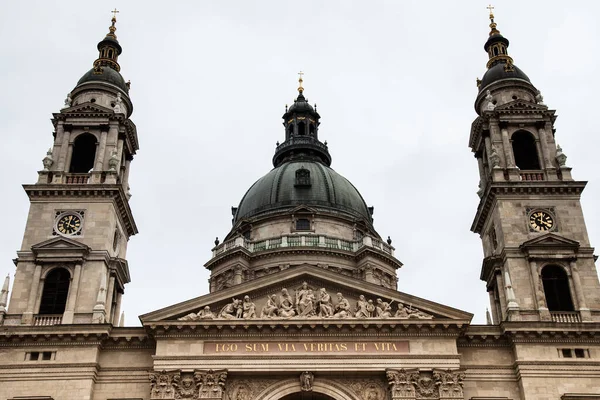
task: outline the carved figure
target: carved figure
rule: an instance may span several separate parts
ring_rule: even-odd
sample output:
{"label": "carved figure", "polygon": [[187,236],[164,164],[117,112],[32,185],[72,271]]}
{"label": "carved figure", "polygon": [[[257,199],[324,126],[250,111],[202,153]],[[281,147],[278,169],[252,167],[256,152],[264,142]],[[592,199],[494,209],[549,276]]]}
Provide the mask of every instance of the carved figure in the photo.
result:
{"label": "carved figure", "polygon": [[295,305],[298,313],[298,315],[304,315],[303,310],[304,312],[304,298],[308,293],[309,290],[307,282],[303,282],[301,288],[296,291]]}
{"label": "carved figure", "polygon": [[186,315],[177,319],[180,321],[194,321],[198,319],[198,317],[197,313],[190,313]]}
{"label": "carved figure", "polygon": [[351,307],[349,301],[343,297],[342,293],[337,293],[338,304],[335,307],[335,312],[334,317],[337,318],[347,318],[350,314]]}
{"label": "carved figure", "polygon": [[279,316],[286,318],[292,317],[295,315],[294,304],[292,297],[288,292],[286,288],[282,289],[280,297]]}
{"label": "carved figure", "polygon": [[494,103],[493,102],[493,97],[490,90],[488,90],[487,89],[485,98],[486,102],[485,109],[487,111],[493,111],[495,108],[496,107]]}
{"label": "carved figure", "polygon": [[116,171],[117,168],[119,164],[119,159],[116,151],[113,151],[110,157],[108,162],[110,171]]}
{"label": "carved figure", "polygon": [[212,369],[207,371],[195,371],[194,378],[196,381],[196,385],[198,392],[198,398],[222,398],[223,393],[227,376],[227,372],[224,370],[213,371]]}
{"label": "carved figure", "polygon": [[542,95],[540,91],[538,90],[536,95],[535,98],[538,105],[542,105],[543,106],[545,105],[543,96]]}
{"label": "carved figure", "polygon": [[394,317],[398,318],[407,319],[409,318],[409,314],[407,310],[403,304],[402,303],[398,303],[398,308],[395,314],[394,313]]}
{"label": "carved figure", "polygon": [[278,313],[278,307],[276,301],[276,295],[274,294],[269,296],[265,305],[262,309],[261,312],[261,318],[269,318],[276,317]]}
{"label": "carved figure", "polygon": [[46,155],[42,161],[43,162],[44,170],[44,171],[48,171],[52,165],[53,165],[54,161],[52,157],[52,150],[51,148],[47,151]]}
{"label": "carved figure", "polygon": [[242,306],[243,313],[242,315],[244,319],[256,318],[256,313],[255,309],[256,309],[255,303],[251,302],[249,297],[247,294],[244,298]]}
{"label": "carved figure", "polygon": [[492,168],[499,168],[500,162],[500,158],[495,148],[492,148],[491,152],[489,157]]}
{"label": "carved figure", "polygon": [[238,308],[240,301],[236,299],[232,299],[232,302],[227,304],[223,307],[219,313],[219,317],[221,318],[228,319],[235,319],[237,318],[237,314]]}
{"label": "carved figure", "polygon": [[122,107],[123,109],[123,103],[120,92],[118,92],[117,95],[115,102],[114,111],[116,113],[123,113]]}
{"label": "carved figure", "polygon": [[314,374],[310,372],[306,371],[300,375],[300,382],[302,391],[312,391],[313,389]]}
{"label": "carved figure", "polygon": [[328,318],[333,316],[334,312],[333,307],[331,300],[331,296],[327,292],[325,288],[321,288],[319,292],[318,309],[318,316]]}
{"label": "carved figure", "polygon": [[194,398],[196,390],[195,382],[192,376],[186,376],[177,381],[175,398],[182,399],[190,398]]}
{"label": "carved figure", "polygon": [[[304,316],[309,317],[315,315],[315,297],[313,291],[310,289],[308,289],[308,292],[304,295],[302,300],[299,304],[298,312],[298,316]],[[300,313],[300,308],[302,310]]]}
{"label": "carved figure", "polygon": [[383,300],[379,298],[377,299],[376,314],[378,318],[390,318],[392,309],[389,303],[382,301]]}
{"label": "carved figure", "polygon": [[407,308],[403,303],[398,303],[398,310],[395,315],[395,317],[403,318],[418,319],[432,319],[433,316],[409,305]]}
{"label": "carved figure", "polygon": [[368,312],[367,308],[368,306],[368,302],[365,297],[364,295],[360,295],[358,300],[357,302],[355,316],[357,318],[370,318],[372,315]]}
{"label": "carved figure", "polygon": [[61,108],[64,109],[71,107],[72,103],[71,93],[68,93],[64,101],[64,106]]}
{"label": "carved figure", "polygon": [[562,149],[560,145],[557,145],[557,148],[556,159],[560,167],[564,167],[566,164],[567,156],[564,154]]}

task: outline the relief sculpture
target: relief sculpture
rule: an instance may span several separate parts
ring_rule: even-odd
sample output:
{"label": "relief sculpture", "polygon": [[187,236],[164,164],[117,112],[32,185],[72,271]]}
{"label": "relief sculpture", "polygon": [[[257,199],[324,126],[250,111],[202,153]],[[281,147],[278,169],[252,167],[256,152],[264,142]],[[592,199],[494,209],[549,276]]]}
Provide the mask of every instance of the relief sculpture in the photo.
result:
{"label": "relief sculpture", "polygon": [[398,302],[396,311],[392,307],[394,300],[388,302],[380,298],[375,300],[367,299],[365,295],[360,295],[356,303],[353,307],[342,293],[337,293],[335,302],[325,288],[316,289],[303,282],[301,287],[297,288],[293,296],[287,288],[282,288],[279,296],[272,294],[268,295],[263,306],[257,310],[257,306],[248,295],[244,296],[243,300],[234,298],[222,307],[218,313],[213,313],[208,305],[196,313],[191,313],[177,319],[181,321],[194,321],[216,319],[234,320],[239,319],[288,319],[292,318],[301,319],[313,318],[358,319],[432,319],[433,315],[427,313],[415,307]]}
{"label": "relief sculpture", "polygon": [[420,371],[416,370],[408,371],[402,369],[400,370],[387,370],[386,373],[388,380],[392,400],[415,399],[432,399],[436,400],[457,399],[464,399],[463,382],[465,375],[462,371],[450,370],[446,370]]}

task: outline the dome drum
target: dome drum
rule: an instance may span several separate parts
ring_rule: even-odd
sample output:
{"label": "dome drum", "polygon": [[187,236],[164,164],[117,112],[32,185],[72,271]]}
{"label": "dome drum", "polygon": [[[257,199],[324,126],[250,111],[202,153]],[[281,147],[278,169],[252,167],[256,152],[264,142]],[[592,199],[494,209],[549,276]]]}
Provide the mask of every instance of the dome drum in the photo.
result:
{"label": "dome drum", "polygon": [[328,166],[331,164],[331,157],[329,153],[327,145],[326,145],[311,137],[299,137],[295,136],[277,146],[273,159],[273,165],[276,166],[280,165],[285,160],[287,155],[297,153],[306,154],[307,159],[308,158],[314,157],[321,161]]}

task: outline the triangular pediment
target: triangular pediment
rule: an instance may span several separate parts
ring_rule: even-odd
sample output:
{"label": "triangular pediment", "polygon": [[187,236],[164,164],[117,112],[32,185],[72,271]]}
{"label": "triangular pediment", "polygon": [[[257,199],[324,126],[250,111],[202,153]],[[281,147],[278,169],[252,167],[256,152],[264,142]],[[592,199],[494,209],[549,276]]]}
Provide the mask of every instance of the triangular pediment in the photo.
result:
{"label": "triangular pediment", "polygon": [[114,114],[113,110],[109,108],[99,105],[99,104],[87,102],[77,105],[61,110],[61,114],[83,114],[110,114],[110,115]]}
{"label": "triangular pediment", "polygon": [[317,213],[317,210],[314,209],[305,205],[301,205],[299,206],[298,206],[289,211],[290,214],[313,214]]}
{"label": "triangular pediment", "polygon": [[493,110],[498,111],[537,111],[541,112],[549,110],[546,106],[540,105],[536,103],[521,99],[518,99],[498,106]]}
{"label": "triangular pediment", "polygon": [[554,233],[547,233],[536,238],[529,240],[525,242],[520,246],[522,250],[531,249],[543,248],[545,249],[549,247],[557,248],[570,249],[574,250],[580,247],[579,242],[574,240],[563,237]]}
{"label": "triangular pediment", "polygon": [[[424,322],[429,320],[460,320],[468,323],[473,315],[469,313],[407,294],[311,265],[295,267],[180,303],[140,316],[141,321],[146,325],[152,325],[158,323],[213,323],[221,325],[233,322],[269,321],[274,324],[280,321],[319,321],[326,322],[338,320],[419,320]],[[273,301],[279,310],[286,311],[282,304],[286,299],[283,289],[286,289],[295,312],[290,315],[272,310]],[[376,316],[376,307],[385,308],[383,304],[377,302],[378,298],[390,306],[390,315]],[[326,307],[330,304],[319,301],[327,295],[331,298],[332,315],[327,313],[327,307],[321,313],[321,303]],[[244,312],[253,307],[249,304],[244,304],[244,300],[247,295],[249,303],[254,303],[255,316],[244,318]],[[234,300],[240,300],[241,315],[236,314]],[[345,314],[341,312],[346,301],[349,308]],[[298,298],[305,299],[304,305],[298,302]],[[367,317],[360,310],[371,312]],[[306,295],[310,289],[314,298]],[[274,295],[276,297],[268,304],[269,298]],[[342,299],[338,298],[338,293],[342,293]],[[320,292],[325,288],[325,293]]]}
{"label": "triangular pediment", "polygon": [[50,239],[32,246],[31,249],[37,261],[53,261],[79,259],[88,255],[91,249],[86,245],[75,240],[60,236],[55,238]]}

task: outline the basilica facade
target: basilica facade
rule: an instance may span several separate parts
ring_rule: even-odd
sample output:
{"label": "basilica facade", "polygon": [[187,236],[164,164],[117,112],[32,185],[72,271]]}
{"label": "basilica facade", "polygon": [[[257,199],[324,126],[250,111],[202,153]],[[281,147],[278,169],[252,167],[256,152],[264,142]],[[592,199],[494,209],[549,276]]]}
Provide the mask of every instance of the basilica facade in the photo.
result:
{"label": "basilica facade", "polygon": [[480,236],[484,252],[480,275],[489,293],[490,311],[486,325],[471,325],[473,314],[396,290],[400,262],[390,241],[377,234],[371,213],[357,188],[333,168],[329,146],[319,138],[320,114],[305,98],[302,77],[295,102],[283,114],[284,131],[273,156],[273,169],[255,182],[232,210],[233,226],[222,242],[217,240],[205,267],[211,272],[208,294],[140,316],[142,327],[124,327],[120,315],[121,300],[130,276],[125,250],[137,228],[129,203],[129,172],[139,147],[128,83],[121,77],[118,58],[123,49],[117,39],[114,16],[107,36],[98,43],[99,56],[68,96],[62,109],[53,114],[54,140],[35,183],[23,185],[31,203],[22,244],[16,255],[14,282],[5,281],[0,296],[0,399],[110,400],[129,399],[284,400],[397,400],[436,399],[493,400],[600,399],[600,284],[580,202],[586,182],[574,180],[566,156],[555,142],[555,113],[508,53],[509,42],[499,31],[491,14],[490,34],[484,45],[489,60],[475,100],[475,117],[467,141],[479,165],[479,202],[471,229]]}

